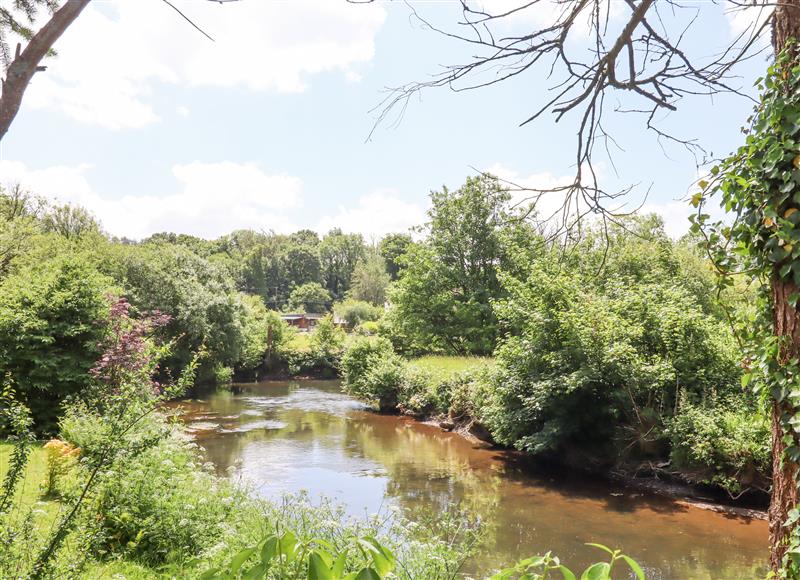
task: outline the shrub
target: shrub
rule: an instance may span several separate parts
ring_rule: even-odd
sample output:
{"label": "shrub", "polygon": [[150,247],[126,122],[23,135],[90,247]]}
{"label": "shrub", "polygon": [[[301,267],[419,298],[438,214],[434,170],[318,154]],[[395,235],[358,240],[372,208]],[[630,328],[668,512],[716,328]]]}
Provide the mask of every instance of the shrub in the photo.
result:
{"label": "shrub", "polygon": [[[156,444],[135,455],[128,455],[110,466],[97,493],[98,500],[93,505],[94,514],[90,519],[96,522],[97,530],[94,534],[94,550],[101,555],[126,555],[151,565],[180,561],[199,554],[232,532],[228,523],[237,504],[247,501],[243,493],[235,491],[232,485],[214,476],[202,462],[194,444],[188,443],[174,432]],[[81,442],[85,447],[83,453],[88,460],[102,451],[98,447],[103,441],[103,417],[82,412],[67,417],[63,422],[63,436],[75,443]],[[144,422],[138,432],[143,441],[166,428],[163,419],[156,416]]]}
{"label": "shrub", "polygon": [[435,410],[437,402],[432,388],[434,381],[433,376],[427,371],[406,365],[405,371],[397,387],[398,409],[404,413],[417,416],[424,416]]}
{"label": "shrub", "polygon": [[222,386],[230,385],[233,379],[234,372],[232,368],[219,363],[218,363],[213,366],[212,372],[215,385]]}
{"label": "shrub", "polygon": [[0,287],[0,367],[5,372],[10,372],[17,384],[18,394],[30,408],[39,431],[53,431],[61,404],[65,397],[78,394],[89,385],[89,371],[99,355],[98,345],[104,336],[109,309],[108,293],[112,286],[110,281],[77,257],[59,257],[22,270],[6,279]]}
{"label": "shrub", "polygon": [[345,321],[348,327],[352,329],[364,322],[369,322],[376,321],[382,316],[384,309],[378,306],[374,306],[368,302],[361,300],[348,299],[334,305],[334,312],[337,317]]}
{"label": "shrub", "polygon": [[721,406],[700,406],[684,403],[679,414],[672,420],[669,429],[672,446],[671,459],[676,467],[695,471],[697,482],[719,485],[734,497],[753,489],[766,492],[769,484],[766,477],[770,470],[771,456],[768,419],[756,409]]}
{"label": "shrub", "polygon": [[344,348],[346,337],[344,330],[335,325],[331,316],[326,316],[317,325],[315,330],[311,333],[307,349],[287,344],[282,349],[282,354],[287,362],[290,373],[295,375],[306,373],[324,376],[334,376],[338,374],[340,361]]}
{"label": "shrub", "polygon": [[52,439],[43,446],[46,454],[47,469],[45,480],[43,484],[44,494],[47,497],[52,497],[58,494],[59,484],[61,480],[67,473],[69,469],[74,463],[76,458],[80,454],[80,449],[69,443],[58,439]]}
{"label": "shrub", "polygon": [[394,353],[391,343],[387,339],[380,337],[360,338],[354,341],[342,356],[341,366],[344,388],[348,393],[365,400],[377,402],[379,408],[384,411],[392,410],[396,407],[398,400],[398,393],[404,380],[406,368],[403,359]]}
{"label": "shrub", "polygon": [[277,355],[289,338],[288,325],[282,320],[277,312],[267,310],[261,297],[242,294],[240,296],[243,309],[242,320],[244,341],[240,357],[236,365],[238,370],[246,371],[257,376],[258,370],[262,365],[268,368],[272,367],[276,361]]}
{"label": "shrub", "polygon": [[361,336],[374,336],[378,334],[380,330],[380,324],[376,321],[365,321],[355,327],[354,332]]}

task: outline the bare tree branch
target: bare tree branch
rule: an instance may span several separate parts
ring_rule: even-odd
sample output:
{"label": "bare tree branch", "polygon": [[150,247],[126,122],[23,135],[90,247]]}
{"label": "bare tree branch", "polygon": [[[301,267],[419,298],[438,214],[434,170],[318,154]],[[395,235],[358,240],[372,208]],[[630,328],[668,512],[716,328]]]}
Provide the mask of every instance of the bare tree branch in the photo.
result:
{"label": "bare tree branch", "polygon": [[[718,53],[692,59],[683,48],[705,5],[677,0],[622,0],[622,14],[616,0],[519,0],[519,5],[492,12],[490,3],[460,0],[460,16],[454,27],[441,28],[420,14],[418,7],[406,1],[411,17],[433,32],[471,47],[476,52],[465,62],[449,65],[428,79],[388,89],[387,97],[374,109],[376,120],[372,132],[396,113],[400,121],[412,96],[421,95],[425,90],[445,87],[457,93],[489,87],[537,69],[551,83],[541,102],[519,125],[530,124],[549,112],[557,123],[569,117],[577,125],[573,183],[548,190],[563,195],[563,207],[558,217],[562,231],[575,225],[575,219],[591,213],[613,222],[620,216],[612,207],[632,191],[632,187],[610,193],[600,185],[594,159],[594,148],[598,141],[613,167],[612,148],[622,150],[602,123],[607,113],[636,113],[644,116],[644,125],[654,133],[660,146],[677,145],[690,152],[699,166],[706,161],[707,153],[696,139],[677,136],[659,125],[660,114],[677,110],[679,102],[686,97],[728,93],[744,96],[733,73],[734,67],[766,49],[758,44],[770,24],[776,3],[765,0],[726,0],[729,11],[751,10],[758,17]],[[546,25],[522,33],[510,20],[535,9],[553,12]],[[632,106],[617,105],[607,110],[605,98],[613,93],[626,94],[626,102],[641,102]],[[527,188],[534,203],[544,191]],[[722,0],[712,0],[711,5],[723,4]],[[363,3],[369,0],[348,0]]]}

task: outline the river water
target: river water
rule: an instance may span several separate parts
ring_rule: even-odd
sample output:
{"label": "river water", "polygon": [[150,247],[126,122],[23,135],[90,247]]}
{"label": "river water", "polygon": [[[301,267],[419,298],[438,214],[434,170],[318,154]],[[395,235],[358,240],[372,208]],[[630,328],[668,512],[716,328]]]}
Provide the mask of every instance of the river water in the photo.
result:
{"label": "river water", "polygon": [[230,392],[222,391],[180,403],[184,421],[219,473],[243,479],[256,494],[277,499],[285,493],[306,490],[312,497],[323,495],[344,504],[352,515],[364,515],[395,507],[411,520],[420,512],[439,513],[448,509],[461,509],[482,519],[488,540],[465,570],[480,577],[500,565],[550,550],[575,570],[599,554],[584,543],[597,542],[622,549],[641,563],[650,579],[763,579],[767,542],[767,523],[689,507],[661,497],[647,495],[583,475],[538,475],[524,468],[503,452],[478,448],[457,435],[401,417],[373,414],[341,391],[337,381],[272,381],[238,385]]}

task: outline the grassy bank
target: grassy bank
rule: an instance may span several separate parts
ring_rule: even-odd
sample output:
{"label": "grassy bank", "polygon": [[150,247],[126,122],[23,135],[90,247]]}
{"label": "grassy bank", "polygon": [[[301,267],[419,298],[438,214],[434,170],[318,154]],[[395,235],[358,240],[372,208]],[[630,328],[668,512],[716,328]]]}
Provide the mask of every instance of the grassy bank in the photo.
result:
{"label": "grassy bank", "polygon": [[427,355],[409,360],[409,365],[413,368],[429,373],[434,380],[444,380],[450,378],[455,374],[472,371],[493,363],[493,359],[489,357],[467,356]]}
{"label": "grassy bank", "polygon": [[[312,500],[304,495],[292,495],[274,503],[256,499],[224,480],[211,475],[199,466],[199,455],[180,437],[146,452],[115,472],[84,507],[82,523],[73,530],[55,562],[54,573],[57,577],[146,579],[195,577],[212,568],[226,569],[246,548],[259,547],[269,536],[290,532],[297,545],[291,564],[292,573],[306,578],[310,552],[322,547],[334,554],[346,554],[348,570],[370,565],[373,556],[358,552],[358,538],[372,538],[391,553],[399,578],[450,578],[465,559],[476,532],[459,516],[437,515],[437,521],[410,523],[401,517],[386,513],[362,520],[348,517],[341,506],[326,500]],[[61,474],[58,495],[44,496],[48,467],[46,451],[40,442],[34,445],[7,524],[9,530],[23,531],[25,546],[31,558],[44,546],[73,496],[70,479],[81,468],[77,463]],[[0,478],[7,473],[12,445],[0,442]],[[285,572],[272,571],[263,578],[281,578]],[[17,576],[7,566],[2,577]],[[24,574],[25,562],[17,568]],[[32,525],[25,528],[24,521],[29,520]]]}
{"label": "grassy bank", "polygon": [[[570,405],[556,406],[549,399],[560,396],[573,405],[570,389],[586,377],[580,374],[541,380],[541,385],[518,379],[519,369],[500,359],[452,356],[428,356],[407,360],[395,352],[387,339],[371,338],[357,341],[344,353],[341,364],[345,389],[351,394],[372,403],[383,412],[399,412],[423,419],[436,419],[443,428],[469,432],[474,437],[503,447],[514,448],[548,460],[601,473],[616,472],[672,479],[715,493],[723,490],[736,500],[743,496],[747,505],[760,505],[765,495],[763,480],[768,468],[769,446],[765,435],[766,423],[758,414],[728,406],[722,401],[712,408],[701,409],[688,399],[681,402],[679,415],[655,421],[646,409],[641,413],[649,422],[637,426],[643,433],[621,430],[607,441],[585,441],[577,436],[567,437],[569,424],[562,415]],[[553,406],[552,415],[535,421],[530,418],[530,408],[542,401]],[[600,405],[608,391],[598,388],[589,399]],[[524,398],[517,393],[530,391]]]}

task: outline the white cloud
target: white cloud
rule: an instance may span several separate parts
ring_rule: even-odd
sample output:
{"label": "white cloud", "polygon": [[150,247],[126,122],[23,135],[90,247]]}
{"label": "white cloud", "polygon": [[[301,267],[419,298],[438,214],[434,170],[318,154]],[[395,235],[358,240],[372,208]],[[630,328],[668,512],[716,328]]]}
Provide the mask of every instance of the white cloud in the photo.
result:
{"label": "white cloud", "polygon": [[110,234],[138,239],[159,231],[171,231],[213,238],[238,228],[271,229],[281,232],[293,231],[296,227],[286,215],[285,210],[299,206],[303,184],[299,178],[286,175],[267,175],[255,164],[227,162],[209,163],[196,162],[173,167],[173,173],[178,183],[177,192],[164,195],[128,195],[116,198],[94,191],[87,178],[91,165],[52,167],[40,170],[31,169],[22,163],[11,161],[0,161],[0,174],[4,183],[19,182],[32,191],[54,200],[81,205],[95,214]]}
{"label": "white cloud", "polygon": [[358,79],[358,72],[352,68],[371,60],[375,52],[374,38],[386,18],[386,9],[378,3],[359,6],[332,0],[294,0],[287,2],[248,1],[219,4],[212,2],[180,3],[180,8],[214,38],[214,43],[203,36],[164,3],[118,0],[112,3],[91,3],[56,45],[60,56],[48,61],[48,71],[37,75],[26,97],[25,106],[57,110],[83,122],[113,129],[142,127],[157,121],[159,116],[149,99],[155,84],[160,82],[192,87],[242,87],[255,91],[299,92],[306,89],[309,75],[326,71],[341,71],[348,80]]}
{"label": "white cloud", "polygon": [[[557,176],[549,172],[535,173],[526,176],[500,163],[496,163],[485,171],[507,182],[507,185],[513,189],[516,187],[534,190],[546,190],[566,186],[574,181],[574,175]],[[538,196],[535,205],[537,216],[543,220],[556,219],[560,220],[565,197],[562,192],[547,192]],[[529,191],[517,191],[512,193],[512,205],[526,206],[532,202],[532,196],[536,195]]]}
{"label": "white cloud", "polygon": [[[732,6],[726,9],[725,12],[729,25],[731,36],[736,38],[746,32],[748,37],[752,32],[757,31],[771,16],[774,10],[774,3],[770,2],[766,2],[762,4],[756,3],[752,5]],[[761,41],[763,43],[767,42],[768,35],[764,34]]]}
{"label": "white cloud", "polygon": [[689,216],[696,211],[688,202],[682,201],[672,201],[664,203],[647,203],[642,206],[638,213],[643,214],[655,213],[663,219],[665,233],[676,240],[688,232],[690,225]]}
{"label": "white cloud", "polygon": [[189,117],[191,113],[189,108],[188,108],[184,106],[178,106],[176,109],[176,113],[180,116],[185,118]]}
{"label": "white cloud", "polygon": [[361,197],[356,207],[349,208],[339,205],[336,215],[324,216],[319,222],[317,231],[324,233],[335,227],[341,228],[344,232],[356,232],[361,233],[368,239],[381,237],[388,233],[397,232],[406,232],[410,227],[423,224],[426,220],[425,209],[419,205],[401,200],[390,190],[381,190]]}

